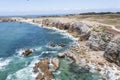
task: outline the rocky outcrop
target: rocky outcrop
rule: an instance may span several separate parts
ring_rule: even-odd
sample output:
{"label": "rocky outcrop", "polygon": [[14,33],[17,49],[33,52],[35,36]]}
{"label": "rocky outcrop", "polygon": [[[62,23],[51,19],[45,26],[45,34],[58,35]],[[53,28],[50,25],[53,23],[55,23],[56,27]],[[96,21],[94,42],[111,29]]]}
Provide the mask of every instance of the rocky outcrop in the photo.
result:
{"label": "rocky outcrop", "polygon": [[45,58],[40,61],[41,62],[36,63],[34,69],[33,67],[33,71],[36,73],[39,73],[36,78],[38,80],[52,80],[54,77],[53,73],[51,73],[59,68],[59,60],[57,58],[53,58],[47,59],[49,58]]}
{"label": "rocky outcrop", "polygon": [[79,34],[77,35],[80,35],[80,40],[87,40],[89,38],[90,34],[90,29],[87,25],[80,22],[76,22],[78,23],[72,23],[70,26],[69,30],[71,31],[75,31]]}
{"label": "rocky outcrop", "polygon": [[77,58],[74,53],[65,53],[67,57],[71,59],[73,62],[77,63],[77,61],[78,63]]}
{"label": "rocky outcrop", "polygon": [[8,18],[0,18],[0,22],[16,22],[16,19]]}
{"label": "rocky outcrop", "polygon": [[113,62],[117,64],[119,67],[120,65],[120,36],[119,38],[112,40],[107,46],[105,50],[104,56],[106,60],[110,61],[108,62]]}
{"label": "rocky outcrop", "polygon": [[65,30],[69,29],[70,24],[68,23],[63,23],[59,21],[52,20],[48,19],[44,19],[43,21],[42,19],[42,25],[55,27],[59,29]]}
{"label": "rocky outcrop", "polygon": [[51,58],[51,64],[53,64],[53,69],[56,70],[59,68],[59,60],[56,58]]}
{"label": "rocky outcrop", "polygon": [[53,43],[48,44],[52,47],[53,47],[57,46]]}
{"label": "rocky outcrop", "polygon": [[58,53],[58,57],[60,58],[64,58],[65,57],[65,53]]}
{"label": "rocky outcrop", "polygon": [[25,56],[26,56],[30,55],[33,51],[29,49],[25,49],[25,51],[21,54]]}
{"label": "rocky outcrop", "polygon": [[63,43],[61,43],[59,44],[57,45],[63,47],[67,46]]}
{"label": "rocky outcrop", "polygon": [[57,44],[53,43],[50,43],[49,46],[53,47],[58,46],[63,47],[67,46],[63,43]]}
{"label": "rocky outcrop", "polygon": [[87,25],[80,22],[68,23],[66,23],[58,21],[48,19],[44,19],[43,21],[42,19],[42,25],[55,27],[62,30],[68,30],[70,32],[76,32],[77,34],[78,36],[79,34],[80,40],[87,40],[89,38],[90,34],[90,29]]}
{"label": "rocky outcrop", "polygon": [[110,33],[105,32],[107,33],[103,32],[92,32],[88,40],[87,45],[88,46],[92,49],[97,51],[98,50],[105,50],[106,47],[109,42],[110,42],[114,35]]}

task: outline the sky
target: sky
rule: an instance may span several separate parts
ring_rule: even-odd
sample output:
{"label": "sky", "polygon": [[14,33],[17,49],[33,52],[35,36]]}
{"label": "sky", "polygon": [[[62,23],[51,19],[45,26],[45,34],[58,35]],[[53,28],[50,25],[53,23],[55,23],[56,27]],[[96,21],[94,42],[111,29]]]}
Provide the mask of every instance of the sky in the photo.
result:
{"label": "sky", "polygon": [[54,14],[75,13],[88,12],[92,11],[90,12],[97,11],[119,11],[120,9],[120,0],[0,0],[0,15],[24,15],[31,14],[29,15],[33,14],[31,15],[38,14],[52,14],[56,13]]}

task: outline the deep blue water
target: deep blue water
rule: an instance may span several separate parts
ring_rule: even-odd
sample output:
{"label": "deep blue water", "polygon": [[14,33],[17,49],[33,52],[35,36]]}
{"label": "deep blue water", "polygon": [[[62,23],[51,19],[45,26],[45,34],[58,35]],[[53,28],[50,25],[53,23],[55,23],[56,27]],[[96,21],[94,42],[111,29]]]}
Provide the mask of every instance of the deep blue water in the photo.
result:
{"label": "deep blue water", "polygon": [[[73,41],[64,36],[58,32],[54,30],[47,29],[41,28],[37,26],[26,23],[10,22],[4,22],[0,23],[0,80],[34,80],[34,77],[32,75],[32,67],[33,67],[35,62],[39,60],[43,57],[47,57],[56,56],[58,52],[63,51],[68,48],[69,44]],[[20,51],[25,48],[34,49],[36,49],[36,51],[29,56],[27,57],[21,57],[20,55]],[[48,44],[52,42],[56,44],[63,43],[65,43],[67,46],[64,48],[63,48],[56,46],[55,48],[51,48]],[[47,52],[48,52],[48,54],[44,54]]]}

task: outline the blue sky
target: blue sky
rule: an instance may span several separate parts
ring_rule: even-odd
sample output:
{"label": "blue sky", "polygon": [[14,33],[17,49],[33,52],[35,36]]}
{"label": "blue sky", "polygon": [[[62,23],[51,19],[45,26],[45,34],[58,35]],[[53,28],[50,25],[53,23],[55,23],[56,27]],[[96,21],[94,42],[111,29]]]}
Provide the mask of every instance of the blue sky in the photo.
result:
{"label": "blue sky", "polygon": [[43,14],[52,13],[50,14],[57,13],[78,13],[82,12],[97,11],[119,11],[120,9],[120,0],[0,0],[0,15],[10,15],[19,14],[17,15],[21,14],[25,15],[26,14]]}

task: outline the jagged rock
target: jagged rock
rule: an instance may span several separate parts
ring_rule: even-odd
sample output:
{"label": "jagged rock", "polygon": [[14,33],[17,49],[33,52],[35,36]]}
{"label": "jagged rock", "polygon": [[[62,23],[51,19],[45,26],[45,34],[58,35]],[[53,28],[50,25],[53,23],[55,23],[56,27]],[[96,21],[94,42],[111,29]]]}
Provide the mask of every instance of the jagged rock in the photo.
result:
{"label": "jagged rock", "polygon": [[38,67],[36,66],[34,67],[33,68],[33,72],[35,73],[39,72]]}
{"label": "jagged rock", "polygon": [[77,63],[77,59],[75,55],[72,53],[66,53],[66,56],[70,58],[72,61],[73,59],[73,62]]}
{"label": "jagged rock", "polygon": [[87,40],[89,38],[90,34],[90,29],[87,25],[80,22],[78,23],[72,23],[70,26],[69,30],[74,31],[75,31],[79,34],[77,35],[80,35],[80,40]]}
{"label": "jagged rock", "polygon": [[49,26],[51,26],[55,27],[59,29],[66,30],[74,32],[77,32],[73,34],[81,35],[80,36],[80,40],[87,40],[89,38],[90,34],[90,28],[85,24],[80,22],[70,23],[66,23],[58,21],[47,19],[45,19],[42,21],[42,25]]}
{"label": "jagged rock", "polygon": [[52,72],[53,70],[52,71],[50,65],[52,65],[52,67],[54,70],[54,71],[58,69],[59,67],[59,60],[57,58],[53,58],[47,59],[49,58],[45,58],[43,59],[39,62],[35,64],[35,67],[33,67],[33,71],[36,73],[39,73],[36,78],[38,80],[52,80],[54,77]]}
{"label": "jagged rock", "polygon": [[37,75],[36,80],[43,80],[44,79],[44,75],[43,77],[42,73],[41,73]]}
{"label": "jagged rock", "polygon": [[50,44],[51,47],[55,47],[56,45],[53,43]]}
{"label": "jagged rock", "polygon": [[42,20],[42,25],[48,26],[50,23],[49,19],[46,19]]}
{"label": "jagged rock", "polygon": [[120,37],[116,39],[113,39],[107,46],[105,50],[104,56],[106,60],[110,61],[108,62],[113,62],[117,64],[119,67],[120,65]]}
{"label": "jagged rock", "polygon": [[53,58],[52,57],[51,62],[54,66],[53,65],[54,70],[57,70],[59,67],[59,60],[57,58]]}
{"label": "jagged rock", "polygon": [[95,70],[99,72],[100,71],[102,70],[98,67],[96,67]]}
{"label": "jagged rock", "polygon": [[113,34],[109,33],[98,32],[95,32],[91,33],[91,34],[86,45],[88,46],[92,49],[97,51],[98,50],[105,50],[105,49],[107,45],[111,40],[113,38]]}
{"label": "jagged rock", "polygon": [[65,23],[58,21],[48,19],[44,19],[43,21],[42,19],[42,25],[55,27],[59,29],[65,30],[69,29],[70,23]]}
{"label": "jagged rock", "polygon": [[33,51],[29,49],[25,49],[25,50],[22,54],[22,55],[27,56],[31,54],[32,52]]}
{"label": "jagged rock", "polygon": [[61,43],[59,44],[58,45],[58,46],[65,47],[65,44]]}
{"label": "jagged rock", "polygon": [[58,57],[60,58],[64,58],[65,56],[65,54],[63,53],[58,53]]}

